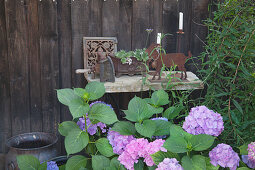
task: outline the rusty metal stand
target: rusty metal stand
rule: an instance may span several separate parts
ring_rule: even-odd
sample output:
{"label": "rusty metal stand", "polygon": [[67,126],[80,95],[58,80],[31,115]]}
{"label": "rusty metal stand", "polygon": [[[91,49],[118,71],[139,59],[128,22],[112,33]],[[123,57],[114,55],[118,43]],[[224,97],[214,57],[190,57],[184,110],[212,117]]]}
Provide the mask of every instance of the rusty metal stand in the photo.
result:
{"label": "rusty metal stand", "polygon": [[178,53],[182,53],[184,52],[180,50],[183,50],[183,43],[184,45],[183,40],[184,34],[183,30],[178,30],[177,35],[177,43],[176,52]]}

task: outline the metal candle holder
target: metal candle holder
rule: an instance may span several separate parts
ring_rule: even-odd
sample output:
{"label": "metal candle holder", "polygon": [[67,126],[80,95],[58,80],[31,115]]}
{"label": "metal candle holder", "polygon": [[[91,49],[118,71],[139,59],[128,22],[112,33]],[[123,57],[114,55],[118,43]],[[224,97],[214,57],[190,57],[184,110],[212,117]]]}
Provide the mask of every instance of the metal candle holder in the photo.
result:
{"label": "metal candle holder", "polygon": [[176,52],[179,53],[181,53],[181,50],[182,48],[181,49],[182,41],[184,34],[183,30],[179,29],[177,33],[177,48]]}

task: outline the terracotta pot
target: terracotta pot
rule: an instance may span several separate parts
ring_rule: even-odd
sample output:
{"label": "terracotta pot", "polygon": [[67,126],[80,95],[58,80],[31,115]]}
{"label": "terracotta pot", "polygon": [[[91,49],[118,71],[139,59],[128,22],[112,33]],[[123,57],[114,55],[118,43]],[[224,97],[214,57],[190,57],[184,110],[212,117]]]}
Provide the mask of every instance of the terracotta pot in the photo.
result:
{"label": "terracotta pot", "polygon": [[146,70],[146,68],[142,62],[137,60],[135,57],[131,57],[132,61],[132,64],[128,65],[130,64],[122,64],[120,59],[113,56],[111,56],[112,61],[113,61],[115,72],[116,77],[120,77],[122,75],[129,75],[131,76],[137,74],[141,74],[145,72]]}
{"label": "terracotta pot", "polygon": [[55,146],[58,139],[56,135],[48,133],[40,132],[34,132],[30,133],[26,133],[15,136],[7,140],[6,144],[10,149],[7,155],[6,156],[5,169],[8,170],[17,170],[19,169],[17,165],[16,157],[20,155],[23,155],[28,154],[33,155],[38,158],[40,162],[43,162],[57,156],[57,151]]}

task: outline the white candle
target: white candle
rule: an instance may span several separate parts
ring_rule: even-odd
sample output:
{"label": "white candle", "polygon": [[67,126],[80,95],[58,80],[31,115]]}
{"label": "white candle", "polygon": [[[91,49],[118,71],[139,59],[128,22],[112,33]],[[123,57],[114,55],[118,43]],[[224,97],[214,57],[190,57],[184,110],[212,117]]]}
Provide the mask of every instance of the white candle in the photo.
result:
{"label": "white candle", "polygon": [[179,30],[183,30],[183,13],[181,12],[179,12]]}
{"label": "white candle", "polygon": [[161,33],[158,33],[157,36],[157,44],[160,44],[161,38]]}

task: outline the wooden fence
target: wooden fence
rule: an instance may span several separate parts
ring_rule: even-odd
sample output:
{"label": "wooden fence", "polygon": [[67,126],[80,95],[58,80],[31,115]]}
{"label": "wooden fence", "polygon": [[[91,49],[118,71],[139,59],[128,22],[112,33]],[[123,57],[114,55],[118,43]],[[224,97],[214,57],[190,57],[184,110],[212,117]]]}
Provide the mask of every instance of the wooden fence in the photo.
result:
{"label": "wooden fence", "polygon": [[[115,36],[118,40],[118,49],[122,49],[129,50],[144,47],[147,34],[144,29],[151,28],[154,30],[150,37],[149,42],[156,41],[156,34],[159,32],[174,34],[164,39],[163,44],[167,52],[176,52],[176,32],[178,28],[178,11],[184,12],[184,29],[183,52],[187,54],[189,48],[194,56],[198,56],[203,49],[204,44],[202,42],[205,38],[207,34],[207,28],[200,23],[208,17],[208,4],[210,0],[0,0],[0,112],[1,116],[0,121],[0,153],[6,153],[5,140],[11,136],[26,132],[37,131],[41,131],[57,133],[57,129],[58,123],[71,118],[68,109],[58,103],[55,89],[77,87],[84,87],[85,83],[83,77],[75,74],[75,69],[83,68],[82,41],[82,37],[87,36]],[[116,94],[116,98],[121,99],[119,105],[125,107],[123,102],[131,97],[126,94]],[[189,70],[195,71],[195,68],[190,63]]]}

